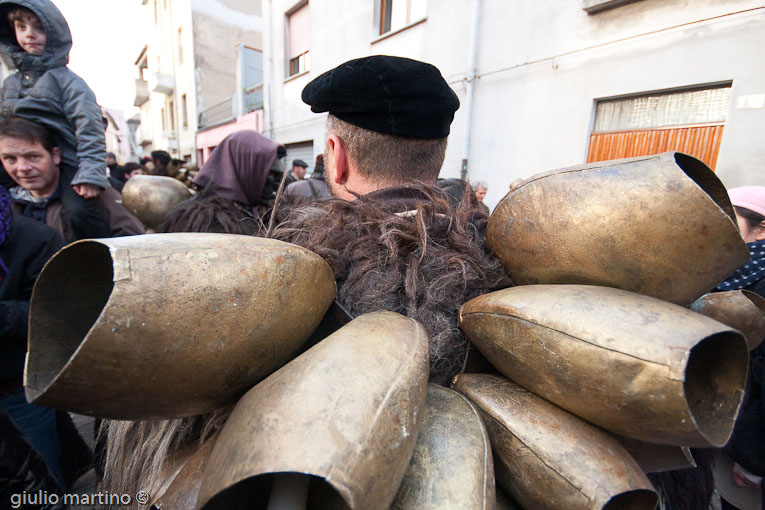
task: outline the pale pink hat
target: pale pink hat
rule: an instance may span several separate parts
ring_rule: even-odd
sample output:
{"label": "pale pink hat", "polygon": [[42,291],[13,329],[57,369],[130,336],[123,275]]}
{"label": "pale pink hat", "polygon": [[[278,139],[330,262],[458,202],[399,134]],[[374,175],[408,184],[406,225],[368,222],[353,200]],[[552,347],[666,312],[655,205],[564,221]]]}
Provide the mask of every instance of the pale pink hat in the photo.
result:
{"label": "pale pink hat", "polygon": [[728,192],[732,205],[734,206],[748,209],[765,217],[765,186],[746,186],[730,189]]}

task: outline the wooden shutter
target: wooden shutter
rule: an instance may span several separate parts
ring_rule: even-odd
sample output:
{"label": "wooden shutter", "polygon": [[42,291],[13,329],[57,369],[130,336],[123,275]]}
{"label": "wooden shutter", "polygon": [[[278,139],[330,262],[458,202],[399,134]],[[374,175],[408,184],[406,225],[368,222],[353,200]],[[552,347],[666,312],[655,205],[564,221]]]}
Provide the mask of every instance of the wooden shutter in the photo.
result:
{"label": "wooden shutter", "polygon": [[710,168],[715,169],[725,121],[730,105],[731,84],[725,83],[706,87],[702,86],[676,91],[649,93],[635,96],[598,101],[593,132],[591,136],[587,161],[590,162],[655,154],[668,151],[679,151],[695,157],[705,162]]}
{"label": "wooden shutter", "polygon": [[590,138],[590,144],[587,162],[591,162],[655,154],[668,151],[678,151],[695,157],[705,162],[711,169],[715,169],[724,127],[723,123],[706,125],[677,127],[602,133],[593,133]]}

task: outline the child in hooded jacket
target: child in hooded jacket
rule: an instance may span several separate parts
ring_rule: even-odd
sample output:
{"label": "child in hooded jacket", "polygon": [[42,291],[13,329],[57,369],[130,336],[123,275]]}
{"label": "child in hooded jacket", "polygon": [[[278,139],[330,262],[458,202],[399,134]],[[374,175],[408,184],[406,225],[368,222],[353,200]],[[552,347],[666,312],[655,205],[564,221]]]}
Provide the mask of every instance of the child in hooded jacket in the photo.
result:
{"label": "child in hooded jacket", "polygon": [[[84,81],[67,67],[72,42],[68,24],[56,6],[48,0],[0,0],[0,49],[13,63],[18,71],[4,81],[0,95],[0,111],[4,117],[18,116],[45,126],[57,135],[62,157],[60,195],[68,214],[67,220],[79,237],[109,237],[109,229],[91,199],[98,196],[101,190],[109,186],[106,172],[105,143],[101,111],[93,93]],[[30,201],[21,187],[10,189],[13,200],[17,202]]]}

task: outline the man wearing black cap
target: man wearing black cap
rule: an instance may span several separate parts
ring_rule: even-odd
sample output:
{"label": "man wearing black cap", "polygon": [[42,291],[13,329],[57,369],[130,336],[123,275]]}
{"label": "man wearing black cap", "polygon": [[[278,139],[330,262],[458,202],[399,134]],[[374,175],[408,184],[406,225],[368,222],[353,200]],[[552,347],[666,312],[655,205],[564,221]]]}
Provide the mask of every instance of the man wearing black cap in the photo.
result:
{"label": "man wearing black cap", "polygon": [[285,188],[291,184],[304,179],[308,165],[303,160],[299,159],[295,159],[293,162],[292,169],[288,173],[285,179]]}
{"label": "man wearing black cap", "polygon": [[399,57],[375,56],[349,61],[315,79],[304,88],[302,97],[315,113],[328,112],[325,164],[325,178],[335,199],[292,208],[273,236],[310,248],[324,257],[333,269],[338,286],[338,300],[353,316],[385,308],[420,320],[430,337],[430,381],[446,385],[465,365],[469,343],[457,327],[457,309],[469,299],[509,284],[500,263],[484,249],[483,238],[487,218],[466,199],[455,206],[435,184],[444,159],[450,125],[460,101],[435,67],[426,63]]}
{"label": "man wearing black cap", "polygon": [[286,206],[293,206],[318,200],[323,200],[329,198],[330,194],[328,186],[324,178],[324,172],[323,153],[316,156],[314,169],[310,178],[297,182],[285,189],[283,197],[283,201]]}

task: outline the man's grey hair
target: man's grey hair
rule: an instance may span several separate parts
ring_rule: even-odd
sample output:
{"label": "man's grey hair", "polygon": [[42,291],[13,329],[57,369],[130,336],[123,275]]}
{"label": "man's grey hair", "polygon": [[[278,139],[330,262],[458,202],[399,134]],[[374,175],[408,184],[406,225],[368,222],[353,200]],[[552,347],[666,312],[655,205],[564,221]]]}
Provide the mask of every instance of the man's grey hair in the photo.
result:
{"label": "man's grey hair", "polygon": [[349,158],[354,164],[360,175],[381,184],[395,185],[408,182],[421,181],[427,183],[434,183],[443,164],[448,138],[430,139],[407,138],[385,134],[365,129],[346,122],[330,114],[327,123],[327,133],[336,135],[342,140]]}
{"label": "man's grey hair", "polygon": [[483,188],[484,189],[488,189],[488,183],[485,181],[476,181],[473,187],[476,190]]}

